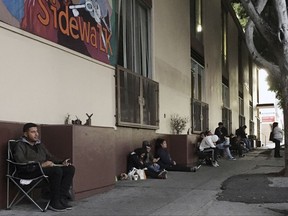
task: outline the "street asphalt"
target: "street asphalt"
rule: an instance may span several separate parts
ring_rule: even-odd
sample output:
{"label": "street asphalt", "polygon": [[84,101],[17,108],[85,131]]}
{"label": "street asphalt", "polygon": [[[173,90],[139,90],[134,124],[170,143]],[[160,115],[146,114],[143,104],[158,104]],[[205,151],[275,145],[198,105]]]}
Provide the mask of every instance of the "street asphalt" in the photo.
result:
{"label": "street asphalt", "polygon": [[[20,204],[9,210],[0,210],[0,216],[36,216],[40,215],[51,216],[65,215],[74,216],[111,216],[122,215],[128,216],[141,215],[194,216],[244,216],[248,215],[252,216],[256,215],[267,216],[279,216],[288,215],[288,179],[279,175],[284,166],[284,158],[273,158],[273,150],[266,148],[257,148],[251,152],[247,153],[245,157],[232,161],[224,159],[219,160],[219,167],[215,167],[203,165],[197,172],[168,172],[168,179],[151,179],[134,181],[126,180],[116,182],[115,187],[110,191],[81,200],[73,202],[73,209],[62,212],[55,212],[48,210],[44,213],[40,212],[36,207],[29,203]],[[280,154],[285,155],[282,149]]]}

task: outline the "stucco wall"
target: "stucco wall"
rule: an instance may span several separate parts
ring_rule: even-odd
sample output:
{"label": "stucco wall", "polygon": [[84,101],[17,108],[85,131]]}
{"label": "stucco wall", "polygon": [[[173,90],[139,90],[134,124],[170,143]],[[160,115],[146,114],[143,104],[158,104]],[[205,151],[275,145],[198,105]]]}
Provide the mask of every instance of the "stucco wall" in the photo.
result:
{"label": "stucco wall", "polygon": [[[32,121],[37,123],[56,124],[63,124],[67,113],[71,114],[73,120],[78,116],[84,124],[86,118],[86,113],[94,113],[92,120],[92,126],[106,126],[110,127],[115,125],[115,91],[114,68],[75,52],[0,22],[0,45],[1,49],[0,60],[0,95],[1,105],[0,120],[23,122]],[[191,118],[191,85],[190,4],[190,0],[158,0],[153,2],[152,11],[152,49],[153,79],[159,82],[160,89],[159,96],[159,112],[160,128],[156,133],[171,133],[170,120],[171,114],[177,113],[182,116]],[[221,3],[217,0],[203,1],[203,6],[205,73],[203,77],[205,81],[202,101],[209,103],[209,129],[214,129],[222,118],[222,74],[221,52],[222,46],[221,29]],[[233,123],[232,130],[237,129],[239,112],[238,101],[238,32],[233,19],[229,15],[228,20],[229,30],[228,50],[230,93],[230,105]],[[246,88],[244,92],[245,113],[247,120],[249,112],[249,92]],[[248,71],[247,63],[248,53],[243,51],[244,58],[243,65],[244,69]],[[246,73],[244,81],[248,83],[248,77]],[[183,133],[186,132],[191,123],[190,121]]]}
{"label": "stucco wall", "polygon": [[229,70],[229,81],[230,89],[229,87],[230,95],[230,108],[232,112],[232,125],[231,129],[232,129],[231,133],[235,134],[235,130],[240,127],[239,126],[239,90],[238,86],[239,78],[238,80],[239,64],[239,48],[239,41],[238,30],[231,16],[228,16],[228,46],[229,64],[228,63]]}
{"label": "stucco wall", "polygon": [[203,9],[204,7],[203,15],[203,19],[205,26],[204,37],[205,67],[205,82],[203,91],[204,95],[203,101],[209,104],[209,127],[213,132],[216,127],[218,123],[222,118],[222,113],[221,109],[223,104],[222,99],[222,58],[221,51],[222,47],[221,28],[221,4],[216,0],[210,1],[203,1]]}
{"label": "stucco wall", "polygon": [[[170,126],[170,118],[171,114],[177,113],[181,116],[186,116],[190,118],[191,82],[190,44],[190,19],[189,0],[183,0],[179,1],[171,0],[158,0],[153,2],[152,14],[153,30],[153,48],[152,48],[154,59],[154,79],[159,82],[160,92],[160,98],[159,102],[160,110],[160,126],[159,133],[168,133],[171,131]],[[191,123],[189,122],[186,129]]]}
{"label": "stucco wall", "polygon": [[86,114],[94,113],[92,120],[92,125],[105,126],[115,126],[115,121],[114,117],[115,109],[114,70],[111,66],[100,63],[92,59],[49,42],[43,39],[1,23],[0,24],[0,45],[1,49],[0,56],[0,69],[1,73],[0,86],[0,94],[1,106],[0,119],[10,121],[25,122],[30,121],[38,123],[57,124],[63,124],[67,113],[71,114],[71,118],[75,119],[77,115],[85,124]]}

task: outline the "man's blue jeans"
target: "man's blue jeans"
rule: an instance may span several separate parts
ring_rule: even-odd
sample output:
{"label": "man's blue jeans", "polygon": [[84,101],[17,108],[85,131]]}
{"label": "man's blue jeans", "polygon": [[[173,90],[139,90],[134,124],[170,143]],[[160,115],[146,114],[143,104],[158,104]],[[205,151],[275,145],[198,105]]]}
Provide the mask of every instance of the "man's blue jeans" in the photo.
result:
{"label": "man's blue jeans", "polygon": [[229,159],[232,159],[233,157],[231,153],[229,148],[230,144],[229,140],[225,140],[225,141],[216,145],[217,148],[223,150],[225,154],[226,154]]}

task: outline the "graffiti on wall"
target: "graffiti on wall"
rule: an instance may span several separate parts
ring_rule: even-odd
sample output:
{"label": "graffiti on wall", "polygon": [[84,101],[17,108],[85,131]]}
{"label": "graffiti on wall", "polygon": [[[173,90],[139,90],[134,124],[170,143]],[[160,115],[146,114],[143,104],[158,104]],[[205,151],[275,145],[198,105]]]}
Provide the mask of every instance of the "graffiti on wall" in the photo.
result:
{"label": "graffiti on wall", "polygon": [[113,64],[115,49],[115,40],[116,36],[113,33],[115,25],[115,13],[113,10],[113,0],[0,0],[0,20],[6,23],[22,29],[26,31],[81,53],[108,64]]}

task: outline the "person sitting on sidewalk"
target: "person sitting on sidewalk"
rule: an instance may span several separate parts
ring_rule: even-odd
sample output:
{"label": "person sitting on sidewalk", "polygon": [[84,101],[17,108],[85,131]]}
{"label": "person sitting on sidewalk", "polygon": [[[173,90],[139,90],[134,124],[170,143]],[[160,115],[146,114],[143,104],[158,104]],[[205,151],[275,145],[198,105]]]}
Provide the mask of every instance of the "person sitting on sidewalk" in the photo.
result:
{"label": "person sitting on sidewalk", "polygon": [[241,139],[241,141],[243,141],[245,145],[245,151],[247,151],[247,152],[252,150],[251,143],[249,139],[248,140],[247,135],[245,131],[247,127],[248,126],[244,125],[240,127],[235,131],[237,132],[235,132],[237,137]]}
{"label": "person sitting on sidewalk", "polygon": [[242,153],[245,151],[245,146],[244,148],[245,144],[241,141],[242,140],[233,134],[230,134],[230,140],[231,150],[236,151],[238,153],[239,157],[243,157],[246,155]]}
{"label": "person sitting on sidewalk", "polygon": [[217,142],[216,143],[216,147],[220,150],[222,150],[226,156],[227,156],[229,160],[236,160],[232,155],[229,148],[230,146],[230,144],[228,136],[228,132],[226,128],[221,121],[220,123],[219,121],[218,126],[215,130],[214,134],[218,136],[219,138]]}
{"label": "person sitting on sidewalk", "polygon": [[218,136],[216,135],[210,135],[203,137],[203,138],[200,144],[199,149],[201,151],[210,152],[211,150],[212,156],[212,164],[214,167],[218,167],[219,165],[217,161],[217,159],[218,151],[216,147],[216,143],[218,139]]}
{"label": "person sitting on sidewalk", "polygon": [[173,171],[192,172],[196,172],[197,168],[198,167],[188,167],[175,164],[177,163],[171,158],[170,154],[167,149],[167,144],[165,139],[161,138],[157,138],[156,142],[155,151],[155,158],[159,158],[158,163],[162,169],[164,169],[169,171]]}
{"label": "person sitting on sidewalk", "polygon": [[[67,159],[63,161],[55,158],[46,148],[39,139],[38,128],[37,124],[31,123],[26,123],[23,127],[23,135],[20,139],[15,149],[14,157],[16,162],[21,163],[27,163],[30,161],[38,162],[41,164],[44,174],[48,176],[51,196],[51,200],[50,204],[48,208],[54,211],[64,211],[67,209],[72,209],[72,206],[68,203],[69,191],[72,184],[73,177],[75,172],[75,167],[69,163]],[[37,170],[29,175],[37,176],[41,175],[40,170]]]}
{"label": "person sitting on sidewalk", "polygon": [[214,150],[209,150],[205,151],[204,149],[204,151],[202,150],[201,152],[200,147],[201,142],[205,136],[205,132],[201,132],[199,135],[197,142],[197,147],[198,163],[201,164],[212,165],[212,158],[214,158]]}
{"label": "person sitting on sidewalk", "polygon": [[138,148],[133,151],[134,152],[129,153],[127,160],[127,173],[131,172],[134,168],[139,169],[144,169],[145,171],[146,176],[151,178],[166,179],[167,177],[167,171],[163,170],[163,171],[159,169],[159,170],[148,169],[146,166],[146,164],[144,162],[144,158],[147,151],[143,148]]}
{"label": "person sitting on sidewalk", "polygon": [[142,144],[142,148],[145,149],[146,152],[144,157],[143,159],[145,166],[149,171],[149,169],[154,171],[159,172],[163,171],[168,172],[164,169],[161,169],[160,165],[157,163],[159,159],[160,158],[154,158],[152,153],[151,152],[151,145],[149,141],[145,140]]}

